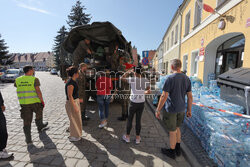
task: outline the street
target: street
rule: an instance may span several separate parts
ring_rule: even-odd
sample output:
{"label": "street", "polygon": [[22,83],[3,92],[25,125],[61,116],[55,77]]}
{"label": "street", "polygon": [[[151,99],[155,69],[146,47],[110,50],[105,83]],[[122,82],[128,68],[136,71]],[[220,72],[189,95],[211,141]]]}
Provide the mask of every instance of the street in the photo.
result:
{"label": "street", "polygon": [[6,108],[5,114],[7,121],[8,132],[9,136],[8,141],[7,150],[14,153],[14,159],[7,161],[0,161],[0,166],[28,167],[33,166],[67,166],[71,167],[76,166],[82,167],[87,166],[97,167],[108,166],[154,166],[158,167],[165,166],[177,166],[181,167],[190,166],[184,157],[181,156],[173,160],[161,154],[161,147],[169,147],[167,134],[153,115],[147,105],[142,117],[142,129],[141,133],[142,141],[140,145],[135,145],[135,136],[134,125],[131,134],[131,144],[124,143],[121,138],[125,132],[126,126],[126,122],[121,122],[117,121],[117,117],[121,115],[121,106],[117,103],[110,103],[110,114],[107,128],[103,129],[98,128],[99,121],[98,110],[96,102],[90,101],[87,107],[87,114],[92,119],[88,121],[88,125],[83,127],[83,139],[79,142],[70,143],[68,139],[69,133],[65,132],[69,125],[69,120],[65,110],[65,95],[64,84],[59,76],[51,75],[47,72],[36,72],[36,77],[38,77],[41,83],[41,88],[45,102],[44,117],[44,121],[49,121],[49,130],[39,134],[34,123],[35,114],[33,115],[32,134],[33,145],[27,148],[23,131],[22,119],[20,117],[19,104],[17,99],[16,90],[12,83],[0,83],[0,89],[4,99]]}

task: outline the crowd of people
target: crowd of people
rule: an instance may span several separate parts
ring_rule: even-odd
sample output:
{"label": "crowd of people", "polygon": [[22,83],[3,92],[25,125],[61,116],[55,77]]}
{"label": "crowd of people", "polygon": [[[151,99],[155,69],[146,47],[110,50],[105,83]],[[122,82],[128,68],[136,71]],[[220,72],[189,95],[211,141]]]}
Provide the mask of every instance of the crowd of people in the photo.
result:
{"label": "crowd of people", "polygon": [[[188,98],[187,117],[191,117],[192,98],[191,87],[191,83],[188,77],[181,72],[181,61],[177,59],[172,61],[171,66],[173,74],[168,77],[165,83],[161,97],[157,108],[155,114],[159,120],[161,112],[163,113],[163,121],[167,126],[170,136],[170,149],[162,148],[162,153],[174,159],[176,155],[180,156],[180,151],[181,135],[180,128],[185,116],[185,96],[187,95]],[[34,70],[32,66],[26,66],[23,68],[25,75],[16,79],[14,85],[17,89],[17,94],[21,109],[21,117],[23,120],[23,129],[27,145],[32,144],[31,131],[31,124],[34,112],[36,116],[35,122],[38,130],[38,133],[48,129],[48,123],[43,121],[43,109],[45,105],[40,87],[39,79],[34,76]],[[65,108],[69,119],[70,125],[68,129],[69,133],[69,141],[74,142],[81,140],[83,131],[82,127],[89,118],[86,115],[86,104],[88,99],[86,97],[86,82],[85,71],[88,69],[87,64],[81,63],[78,67],[72,66],[67,69],[68,79],[65,85],[65,89],[66,101]],[[140,134],[141,130],[141,120],[144,108],[145,99],[145,95],[151,93],[149,80],[141,76],[142,71],[141,67],[136,67],[133,69],[128,70],[119,78],[130,85],[131,93],[129,97],[130,103],[128,110],[126,132],[121,138],[128,144],[130,141],[130,132],[131,132],[134,115],[136,115],[136,124],[135,128],[136,132],[136,144],[140,144],[141,140]],[[103,128],[108,125],[109,109],[109,105],[112,98],[112,94],[113,86],[111,78],[109,77],[110,71],[106,69],[98,78],[96,82],[97,95],[97,99],[100,121],[99,128]],[[5,110],[3,99],[0,92],[0,158],[8,158],[14,155],[12,153],[8,153],[5,149],[8,137],[6,125],[6,120],[3,113]],[[164,106],[164,111],[161,110]]]}

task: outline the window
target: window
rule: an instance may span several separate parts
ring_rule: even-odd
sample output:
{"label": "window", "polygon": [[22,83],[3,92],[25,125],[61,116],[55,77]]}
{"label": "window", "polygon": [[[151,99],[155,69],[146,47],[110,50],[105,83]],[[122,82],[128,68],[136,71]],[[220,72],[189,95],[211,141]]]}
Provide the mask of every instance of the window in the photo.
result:
{"label": "window", "polygon": [[172,31],[171,36],[171,48],[173,46],[174,40],[174,31]]}
{"label": "window", "polygon": [[194,23],[194,27],[195,27],[201,23],[202,8],[202,0],[197,0],[195,3],[195,12]]}
{"label": "window", "polygon": [[168,73],[168,62],[166,62],[166,68],[165,69],[167,75]]}
{"label": "window", "polygon": [[185,18],[185,36],[189,34],[190,26],[190,13],[189,11]]}
{"label": "window", "polygon": [[221,6],[225,1],[228,1],[226,0],[217,0],[217,7]]}
{"label": "window", "polygon": [[185,72],[187,72],[188,60],[188,55],[184,55],[183,58],[183,72],[187,73]]}
{"label": "window", "polygon": [[176,25],[175,30],[175,45],[177,43],[178,39],[178,25]]}
{"label": "window", "polygon": [[167,50],[169,50],[169,36],[167,39]]}
{"label": "window", "polygon": [[197,76],[198,74],[198,67],[199,55],[198,57],[199,52],[197,51],[198,52],[194,52],[192,53],[192,57],[191,61],[192,59],[191,68],[191,76]]}

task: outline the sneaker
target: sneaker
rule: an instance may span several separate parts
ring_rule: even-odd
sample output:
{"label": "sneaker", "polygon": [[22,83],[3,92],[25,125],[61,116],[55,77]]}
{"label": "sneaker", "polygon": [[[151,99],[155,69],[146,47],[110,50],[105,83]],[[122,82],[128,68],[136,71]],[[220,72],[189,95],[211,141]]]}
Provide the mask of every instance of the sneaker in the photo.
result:
{"label": "sneaker", "polygon": [[127,143],[130,143],[130,138],[127,138],[126,135],[123,135],[122,139]]}
{"label": "sneaker", "polygon": [[170,149],[162,148],[161,151],[162,153],[171,158],[174,159],[176,158],[176,154],[175,149],[173,150],[174,149]]}
{"label": "sneaker", "polygon": [[181,154],[181,152],[180,143],[176,143],[176,147],[175,148],[177,157],[178,156],[182,155]]}
{"label": "sneaker", "polygon": [[101,128],[105,128],[103,127],[107,126],[107,122],[103,123],[102,123],[97,127]]}
{"label": "sneaker", "polygon": [[4,150],[0,152],[0,159],[6,159],[11,157],[15,154],[11,153],[8,153],[4,148]]}
{"label": "sneaker", "polygon": [[139,139],[136,138],[135,143],[136,144],[140,144],[141,140],[141,137],[137,138]]}
{"label": "sneaker", "polygon": [[75,142],[81,140],[81,137],[75,137],[69,136],[71,137],[68,137],[70,142]]}

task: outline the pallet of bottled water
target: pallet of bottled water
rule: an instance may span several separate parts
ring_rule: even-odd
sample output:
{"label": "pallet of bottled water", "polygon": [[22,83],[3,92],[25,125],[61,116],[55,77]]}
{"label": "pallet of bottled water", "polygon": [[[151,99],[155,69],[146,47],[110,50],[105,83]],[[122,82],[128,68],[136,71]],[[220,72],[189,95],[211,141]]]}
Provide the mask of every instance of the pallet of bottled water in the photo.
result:
{"label": "pallet of bottled water", "polygon": [[215,81],[210,81],[209,88],[202,86],[201,82],[194,78],[191,78],[193,97],[194,95],[194,102],[198,104],[202,104],[206,106],[210,106],[213,108],[204,107],[197,105],[193,105],[192,110],[192,118],[186,118],[185,122],[194,133],[200,140],[203,147],[207,152],[210,157],[221,167],[234,166],[245,167],[250,165],[250,119],[240,117],[235,115],[231,115],[217,110],[215,109],[221,109],[243,114],[245,109],[241,106],[240,106],[226,102],[219,97],[220,90],[217,85]]}

